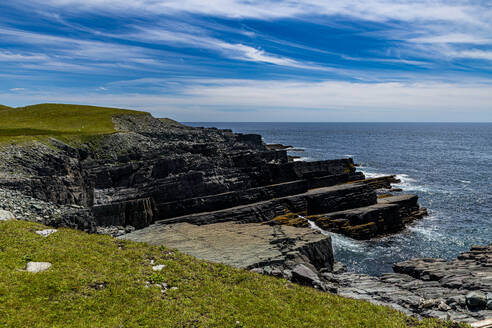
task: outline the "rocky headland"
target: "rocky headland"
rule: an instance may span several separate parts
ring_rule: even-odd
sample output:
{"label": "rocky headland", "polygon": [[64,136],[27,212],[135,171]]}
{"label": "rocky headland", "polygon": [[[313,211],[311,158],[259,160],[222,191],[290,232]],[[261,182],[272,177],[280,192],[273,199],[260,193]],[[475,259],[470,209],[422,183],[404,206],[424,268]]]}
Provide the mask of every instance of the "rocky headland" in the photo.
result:
{"label": "rocky headland", "polygon": [[76,144],[62,142],[56,138],[20,144],[3,144],[0,162],[0,208],[13,214],[16,218],[38,222],[55,227],[70,227],[93,233],[103,233],[127,239],[172,247],[197,257],[284,278],[329,292],[391,306],[414,316],[430,316],[468,322],[492,317],[492,245],[474,248],[450,262],[438,259],[417,259],[395,264],[394,272],[375,277],[348,272],[334,258],[329,231],[362,240],[400,232],[413,221],[426,216],[426,210],[418,206],[418,197],[393,189],[391,184],[398,182],[394,176],[366,179],[350,158],[310,162],[294,161],[288,154],[289,146],[265,144],[259,135],[233,133],[229,130],[187,127],[171,120],[154,118],[150,115],[117,115],[112,118],[117,131]]}

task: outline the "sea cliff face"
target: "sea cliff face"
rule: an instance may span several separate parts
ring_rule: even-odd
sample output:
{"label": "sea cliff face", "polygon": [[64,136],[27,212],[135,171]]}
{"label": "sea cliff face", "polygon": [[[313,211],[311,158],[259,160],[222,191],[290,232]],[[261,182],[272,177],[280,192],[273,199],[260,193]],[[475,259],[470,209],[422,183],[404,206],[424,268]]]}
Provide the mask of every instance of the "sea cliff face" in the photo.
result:
{"label": "sea cliff face", "polygon": [[[62,226],[75,228],[90,232],[106,233],[128,239],[170,246],[198,257],[285,278],[321,289],[391,305],[417,315],[438,315],[439,302],[425,307],[416,301],[407,306],[399,300],[410,297],[406,294],[392,294],[393,298],[377,293],[352,291],[365,289],[358,282],[367,280],[384,290],[389,283],[393,287],[406,279],[426,280],[409,269],[402,269],[397,281],[345,273],[334,259],[330,236],[313,229],[312,225],[357,239],[367,239],[401,231],[406,225],[426,214],[425,209],[419,207],[417,196],[390,192],[394,176],[367,180],[355,167],[351,158],[311,162],[293,162],[283,147],[266,147],[259,135],[233,133],[229,130],[191,128],[170,120],[160,120],[147,115],[120,115],[112,118],[118,132],[101,136],[75,146],[66,144],[54,139],[47,143],[36,142],[22,145],[3,145],[0,163],[0,193],[4,200],[0,206],[20,219],[38,221],[55,227]],[[470,304],[456,302],[456,320],[466,320],[488,315],[486,295],[486,303],[474,316],[469,316]],[[474,288],[461,287],[457,293],[449,293],[450,298]],[[429,285],[416,283],[416,290],[425,290]],[[416,297],[429,298],[427,294],[415,292]],[[491,285],[484,285],[480,292],[487,292]],[[451,308],[454,303],[445,301]]]}

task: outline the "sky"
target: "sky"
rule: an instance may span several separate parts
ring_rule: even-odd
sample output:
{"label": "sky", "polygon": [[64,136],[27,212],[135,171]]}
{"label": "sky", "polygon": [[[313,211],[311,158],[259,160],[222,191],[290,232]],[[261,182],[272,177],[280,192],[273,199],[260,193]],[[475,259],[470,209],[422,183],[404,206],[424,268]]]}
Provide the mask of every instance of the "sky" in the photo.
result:
{"label": "sky", "polygon": [[207,0],[10,0],[0,2],[0,103],[11,106],[22,106],[39,103],[74,103],[136,109],[150,111],[155,117],[170,117],[180,121],[206,121],[381,122],[492,122],[492,0],[364,0]]}

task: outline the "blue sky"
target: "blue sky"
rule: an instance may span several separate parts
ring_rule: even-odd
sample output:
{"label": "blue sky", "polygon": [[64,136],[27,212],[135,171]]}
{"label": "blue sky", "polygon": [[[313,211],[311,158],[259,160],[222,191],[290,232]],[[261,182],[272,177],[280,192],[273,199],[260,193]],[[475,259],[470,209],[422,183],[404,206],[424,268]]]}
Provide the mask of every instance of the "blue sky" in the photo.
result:
{"label": "blue sky", "polygon": [[0,4],[0,103],[17,106],[46,102],[81,103],[147,110],[160,117],[171,117],[181,121],[487,121],[492,121],[492,1],[438,0],[365,0],[246,1],[234,0],[118,0],[11,0]]}

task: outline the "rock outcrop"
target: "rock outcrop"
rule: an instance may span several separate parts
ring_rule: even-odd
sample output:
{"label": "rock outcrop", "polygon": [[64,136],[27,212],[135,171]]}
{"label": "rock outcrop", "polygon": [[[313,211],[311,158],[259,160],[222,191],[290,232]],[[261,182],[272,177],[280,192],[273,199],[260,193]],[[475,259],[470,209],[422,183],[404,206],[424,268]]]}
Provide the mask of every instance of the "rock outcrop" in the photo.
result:
{"label": "rock outcrop", "polygon": [[309,228],[298,228],[287,226],[274,226],[266,224],[226,222],[198,225],[181,222],[182,223],[167,224],[157,223],[143,229],[118,237],[129,240],[140,241],[158,245],[166,245],[202,259],[248,269],[260,268],[274,274],[290,279],[295,266],[302,264],[308,265],[315,273],[322,269],[331,271],[334,262],[331,242],[331,238]]}
{"label": "rock outcrop", "polygon": [[492,297],[492,243],[487,246],[473,246],[469,252],[463,253],[451,261],[427,258],[410,260],[394,264],[394,273],[384,274],[380,277],[376,277],[348,272],[334,273],[323,273],[320,280],[330,284],[339,295],[360,299],[368,300],[375,303],[391,306],[408,314],[425,317],[435,317],[463,322],[472,322],[492,317],[492,308],[489,302]]}
{"label": "rock outcrop", "polygon": [[[6,201],[1,206],[22,218],[39,221],[54,226],[67,226],[91,232],[104,232],[120,234],[143,228],[155,222],[206,224],[230,221],[254,223],[269,221],[288,212],[309,215],[325,214],[377,205],[376,188],[389,188],[395,177],[364,180],[364,175],[356,170],[352,159],[343,159],[308,162],[294,162],[289,160],[284,146],[266,147],[259,135],[235,134],[230,131],[211,128],[191,128],[170,120],[156,119],[149,115],[123,115],[112,118],[119,132],[100,136],[77,146],[71,146],[54,139],[48,144],[36,142],[31,144],[2,146],[3,157],[0,163],[0,192],[7,194],[12,192],[20,195],[21,202],[9,203],[10,195],[6,195]],[[411,208],[405,202],[393,202],[394,211],[383,211],[376,217],[363,214],[364,220],[344,219],[350,223],[334,230],[359,238],[368,238],[402,229],[409,216],[401,213],[410,213],[417,204],[414,196]]]}

